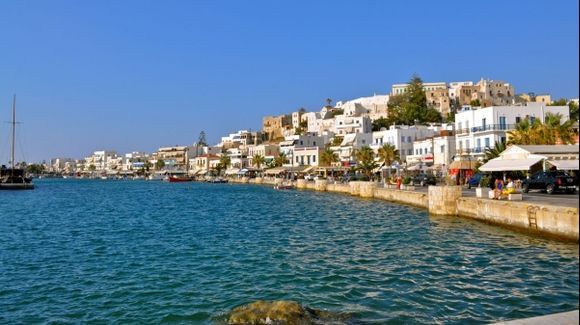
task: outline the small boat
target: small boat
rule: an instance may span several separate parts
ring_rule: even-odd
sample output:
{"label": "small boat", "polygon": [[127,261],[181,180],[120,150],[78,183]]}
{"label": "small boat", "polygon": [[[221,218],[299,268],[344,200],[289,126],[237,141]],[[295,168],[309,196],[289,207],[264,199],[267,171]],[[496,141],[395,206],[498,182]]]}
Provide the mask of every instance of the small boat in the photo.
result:
{"label": "small boat", "polygon": [[276,184],[274,187],[274,189],[279,190],[287,190],[294,189],[294,186],[292,184],[288,183],[279,183],[281,184]]}
{"label": "small boat", "polygon": [[193,178],[188,176],[168,176],[168,182],[172,183],[185,182],[189,182],[193,181]]}
{"label": "small boat", "polygon": [[228,180],[223,178],[217,177],[210,179],[206,182],[211,183],[228,183]]}

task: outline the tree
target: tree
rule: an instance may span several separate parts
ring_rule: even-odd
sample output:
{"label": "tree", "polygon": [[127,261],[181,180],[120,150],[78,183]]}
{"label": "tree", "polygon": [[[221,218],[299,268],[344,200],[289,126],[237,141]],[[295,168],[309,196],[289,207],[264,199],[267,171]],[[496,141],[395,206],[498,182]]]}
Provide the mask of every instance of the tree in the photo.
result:
{"label": "tree", "polygon": [[223,169],[227,169],[231,164],[231,158],[227,155],[222,155],[219,160],[219,164]]}
{"label": "tree", "polygon": [[500,153],[504,151],[506,148],[506,144],[507,143],[503,142],[496,141],[494,147],[492,148],[489,147],[485,149],[483,163],[487,162],[492,159],[499,157]]}
{"label": "tree", "polygon": [[43,173],[45,169],[43,164],[31,164],[26,166],[26,172],[30,174],[34,174],[39,175]]}
{"label": "tree", "polygon": [[567,100],[563,98],[561,98],[553,102],[547,105],[551,106],[566,106],[567,104]]}
{"label": "tree", "polygon": [[573,120],[568,120],[562,124],[562,114],[557,114],[547,113],[543,124],[544,132],[545,136],[549,137],[549,139],[555,143],[570,144],[574,144],[574,133],[572,127],[574,123]]}
{"label": "tree", "polygon": [[396,161],[400,161],[400,157],[399,152],[395,147],[394,145],[390,144],[384,144],[383,146],[378,149],[378,154],[380,161],[382,161],[387,169],[389,179],[390,177],[390,168],[393,162]]}
{"label": "tree", "polygon": [[325,149],[321,154],[320,158],[320,162],[322,166],[330,166],[334,163],[338,162],[339,158],[337,154],[330,149]]}
{"label": "tree", "polygon": [[537,119],[531,121],[528,117],[517,124],[515,130],[509,131],[508,132],[509,139],[508,144],[531,145],[551,145],[559,143],[570,144],[574,142],[574,133],[572,128],[573,122],[571,119],[563,123],[561,122],[562,116],[559,114],[553,114],[550,113],[546,114],[544,124]]}
{"label": "tree", "polygon": [[442,121],[441,114],[435,109],[429,106],[427,103],[426,95],[423,89],[423,84],[421,79],[418,75],[413,75],[408,85],[405,93],[392,96],[389,100],[389,107],[388,124],[402,124],[411,125],[417,123],[440,122]]}
{"label": "tree", "polygon": [[152,166],[151,162],[147,160],[144,164],[145,171],[148,172],[149,172],[149,171]]}
{"label": "tree", "polygon": [[165,166],[165,161],[162,159],[157,159],[156,163],[155,164],[155,169],[158,170],[162,170]]}
{"label": "tree", "polygon": [[374,152],[369,146],[365,146],[355,152],[355,156],[357,161],[357,169],[370,178],[372,177],[372,173],[374,169],[378,167],[378,165],[374,159]]}
{"label": "tree", "polygon": [[372,131],[380,131],[382,127],[383,128],[388,129],[389,125],[389,120],[386,118],[385,118],[382,117],[377,119],[372,122]]}
{"label": "tree", "polygon": [[480,107],[482,106],[480,100],[478,99],[474,99],[476,100],[471,100],[470,105],[476,107]]}
{"label": "tree", "polygon": [[257,154],[253,156],[252,161],[255,166],[257,166],[258,169],[262,168],[260,167],[265,163],[265,159],[264,156]]}
{"label": "tree", "polygon": [[93,172],[96,171],[96,166],[94,164],[90,164],[88,168],[89,170],[89,171]]}
{"label": "tree", "polygon": [[330,145],[333,146],[340,146],[343,140],[343,137],[339,136],[334,136],[332,140]]}
{"label": "tree", "polygon": [[571,101],[569,104],[570,114],[570,119],[576,121],[580,120],[579,119],[579,105],[575,102]]}
{"label": "tree", "polygon": [[287,158],[285,153],[281,152],[279,154],[274,160],[273,166],[276,167],[280,167],[287,162]]}

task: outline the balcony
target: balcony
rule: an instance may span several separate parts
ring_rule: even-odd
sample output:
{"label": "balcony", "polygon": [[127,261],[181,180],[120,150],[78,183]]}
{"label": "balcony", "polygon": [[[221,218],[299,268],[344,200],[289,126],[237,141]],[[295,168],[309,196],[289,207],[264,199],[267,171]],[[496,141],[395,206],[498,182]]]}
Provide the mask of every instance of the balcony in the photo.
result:
{"label": "balcony", "polygon": [[476,154],[483,154],[485,151],[485,147],[475,147],[473,148],[460,148],[456,150],[457,154],[463,155]]}
{"label": "balcony", "polygon": [[516,125],[517,124],[487,124],[489,125],[473,127],[469,128],[465,128],[456,130],[456,134],[459,135],[463,135],[471,133],[475,133],[491,131],[506,131],[515,129]]}

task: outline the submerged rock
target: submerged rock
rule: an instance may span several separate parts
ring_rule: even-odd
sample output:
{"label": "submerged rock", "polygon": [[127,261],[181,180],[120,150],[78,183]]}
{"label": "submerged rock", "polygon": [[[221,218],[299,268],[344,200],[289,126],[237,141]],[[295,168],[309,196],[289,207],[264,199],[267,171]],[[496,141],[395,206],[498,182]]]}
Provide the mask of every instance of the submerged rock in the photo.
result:
{"label": "submerged rock", "polygon": [[252,303],[234,308],[229,314],[227,318],[227,324],[295,324],[299,325],[314,324],[321,324],[330,321],[337,321],[347,318],[345,315],[341,315],[305,307],[294,301],[257,301]]}

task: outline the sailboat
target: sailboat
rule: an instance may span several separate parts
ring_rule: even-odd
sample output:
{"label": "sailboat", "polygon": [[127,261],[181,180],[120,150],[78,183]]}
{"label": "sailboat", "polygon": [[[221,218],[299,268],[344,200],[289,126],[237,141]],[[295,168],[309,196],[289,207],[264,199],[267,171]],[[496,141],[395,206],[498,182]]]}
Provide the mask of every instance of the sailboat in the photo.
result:
{"label": "sailboat", "polygon": [[15,94],[13,99],[12,116],[12,131],[11,154],[11,164],[10,168],[5,167],[7,166],[2,165],[0,169],[0,190],[15,190],[34,189],[34,185],[32,182],[31,178],[26,177],[24,168],[16,168],[15,165],[14,151],[15,147],[15,138],[16,116],[16,96]]}

